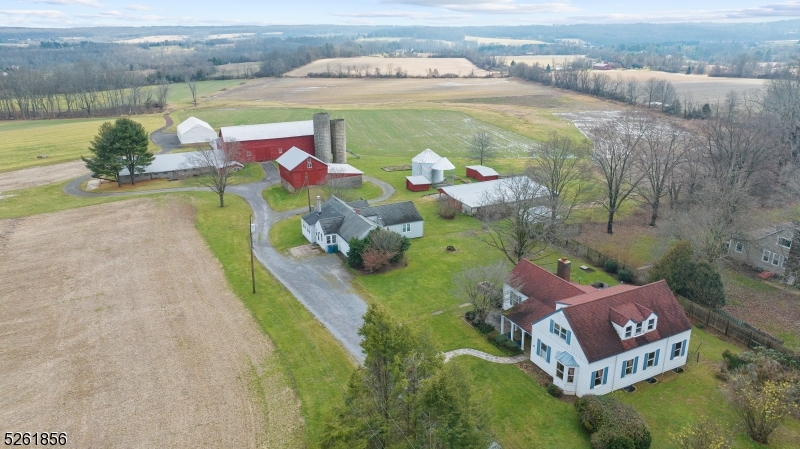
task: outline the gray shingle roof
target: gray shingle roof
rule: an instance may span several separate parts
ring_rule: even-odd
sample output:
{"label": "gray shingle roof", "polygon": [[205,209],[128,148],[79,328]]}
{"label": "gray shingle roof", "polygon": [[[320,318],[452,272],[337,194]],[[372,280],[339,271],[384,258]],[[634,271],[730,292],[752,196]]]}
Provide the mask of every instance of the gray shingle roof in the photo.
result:
{"label": "gray shingle roof", "polygon": [[[376,206],[369,206],[368,201],[362,200],[346,203],[335,197],[331,197],[322,204],[322,210],[319,214],[315,211],[305,214],[301,219],[312,227],[319,221],[325,234],[337,234],[348,242],[352,237],[363,238],[373,229],[378,227],[376,221],[383,226],[389,226],[397,224],[414,222],[423,220],[413,203],[409,201]],[[373,221],[366,217],[376,217]],[[354,211],[359,208],[359,215]]]}
{"label": "gray shingle roof", "polygon": [[422,221],[423,219],[419,212],[411,201],[407,201],[376,206],[371,206],[361,210],[361,214],[368,217],[377,216],[381,225],[386,226]]}

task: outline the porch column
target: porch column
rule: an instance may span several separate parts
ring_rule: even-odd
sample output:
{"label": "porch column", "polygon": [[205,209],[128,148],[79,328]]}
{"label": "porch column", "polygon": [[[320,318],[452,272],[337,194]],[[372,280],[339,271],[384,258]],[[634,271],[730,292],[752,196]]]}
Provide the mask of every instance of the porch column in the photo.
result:
{"label": "porch column", "polygon": [[501,313],[500,320],[500,334],[503,334],[504,332],[504,317]]}
{"label": "porch column", "polygon": [[522,350],[524,351],[525,341],[524,336],[525,332],[524,329],[521,328],[521,345],[520,345]]}

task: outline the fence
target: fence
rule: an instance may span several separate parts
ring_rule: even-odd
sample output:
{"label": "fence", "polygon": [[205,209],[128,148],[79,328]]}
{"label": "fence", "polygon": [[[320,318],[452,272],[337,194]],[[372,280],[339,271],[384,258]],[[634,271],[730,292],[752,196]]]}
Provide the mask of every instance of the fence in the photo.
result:
{"label": "fence", "polygon": [[586,260],[593,265],[603,268],[606,260],[612,259],[617,262],[618,271],[625,270],[631,273],[635,283],[640,284],[646,282],[648,275],[647,270],[634,268],[626,265],[618,261],[612,257],[589,247],[573,239],[565,239],[563,244],[565,249]]}
{"label": "fence", "polygon": [[686,314],[702,322],[706,325],[743,344],[751,348],[761,346],[770,349],[774,349],[787,354],[794,354],[794,351],[790,350],[784,346],[782,341],[722,311],[713,310],[693,302],[683,297],[675,295]]}

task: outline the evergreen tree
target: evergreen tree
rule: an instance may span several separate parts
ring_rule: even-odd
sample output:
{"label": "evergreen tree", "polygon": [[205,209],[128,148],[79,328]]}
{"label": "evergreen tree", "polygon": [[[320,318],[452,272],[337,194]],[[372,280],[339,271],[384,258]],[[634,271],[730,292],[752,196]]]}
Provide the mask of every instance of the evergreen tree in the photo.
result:
{"label": "evergreen tree", "polygon": [[679,241],[650,269],[650,283],[664,279],[675,294],[683,296],[702,305],[716,309],[725,305],[726,301],[722,281],[718,272],[707,262],[694,260],[694,251],[689,241]]}
{"label": "evergreen tree", "polygon": [[98,134],[94,138],[89,148],[95,157],[86,158],[81,157],[88,169],[92,171],[93,176],[98,178],[119,181],[119,171],[123,168],[128,168],[131,179],[131,184],[135,184],[135,173],[142,173],[147,166],[151,164],[154,159],[153,154],[148,152],[148,135],[143,126],[139,123],[127,118],[119,118],[114,123],[108,122],[102,124]]}

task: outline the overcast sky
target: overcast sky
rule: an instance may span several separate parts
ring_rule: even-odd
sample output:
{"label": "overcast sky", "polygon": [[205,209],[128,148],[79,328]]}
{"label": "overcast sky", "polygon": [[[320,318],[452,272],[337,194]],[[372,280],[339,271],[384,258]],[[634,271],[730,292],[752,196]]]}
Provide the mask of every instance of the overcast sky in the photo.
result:
{"label": "overcast sky", "polygon": [[739,0],[674,0],[670,1],[624,0],[620,1],[556,0],[329,0],[132,0],[0,0],[0,25],[39,27],[179,25],[230,25],[241,24],[264,25],[287,24],[437,25],[498,25],[707,21],[762,21],[800,18],[800,0],[777,1]]}

